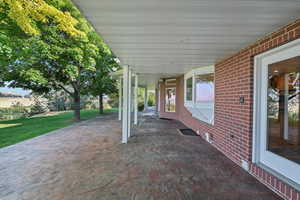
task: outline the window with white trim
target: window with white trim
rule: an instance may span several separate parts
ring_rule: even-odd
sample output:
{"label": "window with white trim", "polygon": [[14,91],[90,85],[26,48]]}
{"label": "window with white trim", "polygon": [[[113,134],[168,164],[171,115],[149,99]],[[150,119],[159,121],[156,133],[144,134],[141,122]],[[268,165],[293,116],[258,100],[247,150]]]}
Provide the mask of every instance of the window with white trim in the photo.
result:
{"label": "window with white trim", "polygon": [[211,73],[207,74],[195,75],[195,102],[198,103],[213,103],[214,101],[214,73]]}
{"label": "window with white trim", "polygon": [[192,70],[185,75],[185,107],[192,113],[193,117],[210,124],[214,124],[214,102],[215,96],[214,71],[214,66],[207,66],[209,67],[204,67]]}
{"label": "window with white trim", "polygon": [[192,101],[193,91],[193,77],[191,77],[187,79],[186,82],[186,101]]}

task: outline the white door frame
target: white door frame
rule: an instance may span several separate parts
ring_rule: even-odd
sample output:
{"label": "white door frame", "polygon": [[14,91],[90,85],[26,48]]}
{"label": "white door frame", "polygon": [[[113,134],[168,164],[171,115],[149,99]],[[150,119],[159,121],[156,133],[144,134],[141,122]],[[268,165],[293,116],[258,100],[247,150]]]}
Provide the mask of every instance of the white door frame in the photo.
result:
{"label": "white door frame", "polygon": [[254,61],[254,98],[253,121],[253,138],[252,161],[255,163],[261,164],[268,167],[273,170],[277,173],[294,182],[297,184],[300,184],[300,172],[300,165],[287,159],[273,153],[267,150],[267,99],[268,77],[268,65],[274,63],[288,59],[293,57],[300,56],[300,39],[296,40],[259,55],[255,56]]}

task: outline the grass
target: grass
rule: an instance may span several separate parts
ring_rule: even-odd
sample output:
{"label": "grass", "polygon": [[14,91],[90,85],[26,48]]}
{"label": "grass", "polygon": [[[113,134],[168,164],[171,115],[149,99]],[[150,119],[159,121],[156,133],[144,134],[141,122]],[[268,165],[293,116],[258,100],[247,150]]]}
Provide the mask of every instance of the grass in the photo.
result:
{"label": "grass", "polygon": [[[14,144],[49,132],[55,130],[68,126],[74,123],[72,120],[73,116],[72,110],[67,112],[63,112],[56,115],[43,117],[24,118],[15,120],[0,121],[0,148]],[[98,116],[98,110],[81,110],[81,119],[86,120]],[[104,113],[114,112],[117,110],[115,109],[107,109]]]}
{"label": "grass", "polygon": [[5,123],[7,124],[0,124],[0,130],[2,128],[6,128],[11,127],[23,125],[21,123],[11,124]]}

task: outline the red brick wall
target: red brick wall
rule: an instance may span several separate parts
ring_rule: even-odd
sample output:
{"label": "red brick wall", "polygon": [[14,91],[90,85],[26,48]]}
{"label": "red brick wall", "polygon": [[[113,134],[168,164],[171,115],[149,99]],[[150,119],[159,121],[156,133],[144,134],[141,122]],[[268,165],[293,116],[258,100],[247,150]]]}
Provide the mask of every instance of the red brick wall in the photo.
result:
{"label": "red brick wall", "polygon": [[[213,137],[213,145],[240,166],[243,159],[250,163],[252,158],[252,133],[253,99],[253,76],[254,66],[253,57],[256,55],[296,39],[300,37],[300,19],[284,27],[260,40],[254,44],[227,58],[215,64],[215,125],[210,125],[193,118],[184,106],[184,80],[183,76],[177,78],[177,113],[169,117],[165,112],[160,112],[161,116],[179,120],[192,129],[199,132],[202,137],[205,132],[210,133]],[[251,163],[249,170],[251,174],[285,198],[300,200],[300,193],[278,179],[272,176],[265,171]],[[164,84],[161,84],[161,97],[162,109],[164,106]],[[244,104],[239,103],[239,96],[246,98]]]}

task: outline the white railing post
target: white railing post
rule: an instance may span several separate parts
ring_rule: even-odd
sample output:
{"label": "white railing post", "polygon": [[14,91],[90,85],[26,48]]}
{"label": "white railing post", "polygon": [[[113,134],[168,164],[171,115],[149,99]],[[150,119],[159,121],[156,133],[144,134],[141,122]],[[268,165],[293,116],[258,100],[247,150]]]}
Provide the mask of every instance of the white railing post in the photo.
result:
{"label": "white railing post", "polygon": [[122,120],[122,77],[120,77],[119,80],[119,104],[118,115],[118,119],[121,120]]}
{"label": "white railing post", "polygon": [[131,110],[132,104],[132,72],[129,66],[128,68],[128,135],[127,133],[128,139],[131,135],[131,114],[132,108]]}
{"label": "white railing post", "polygon": [[129,122],[131,120],[127,118],[130,116],[128,114],[130,111],[128,107],[129,107],[129,94],[128,96],[129,90],[129,66],[124,66],[123,69],[123,101],[122,116],[123,114],[122,121],[122,143],[127,143],[128,139]]}
{"label": "white railing post", "polygon": [[134,97],[134,124],[137,125],[138,123],[138,76],[136,73],[135,78],[135,82]]}

